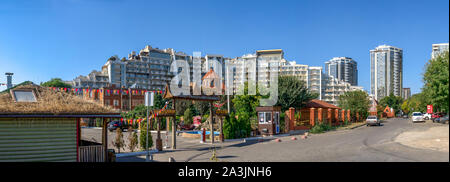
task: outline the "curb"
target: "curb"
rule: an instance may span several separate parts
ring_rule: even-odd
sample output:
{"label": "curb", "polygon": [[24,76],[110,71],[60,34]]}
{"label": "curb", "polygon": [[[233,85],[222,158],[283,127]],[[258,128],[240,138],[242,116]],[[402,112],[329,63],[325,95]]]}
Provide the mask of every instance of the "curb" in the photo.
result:
{"label": "curb", "polygon": [[365,123],[361,123],[361,124],[347,129],[353,129],[366,125]]}

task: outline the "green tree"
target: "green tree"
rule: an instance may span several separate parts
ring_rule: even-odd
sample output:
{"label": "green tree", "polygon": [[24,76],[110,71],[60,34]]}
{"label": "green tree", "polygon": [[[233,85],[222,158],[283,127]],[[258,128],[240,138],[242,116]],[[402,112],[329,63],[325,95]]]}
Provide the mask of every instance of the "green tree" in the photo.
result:
{"label": "green tree", "polygon": [[[146,150],[147,150],[146,146],[147,136],[147,123],[145,122],[141,122],[140,140],[140,145],[141,149]],[[148,141],[148,148],[150,148],[154,145],[153,144],[152,136],[149,130]]]}
{"label": "green tree", "polygon": [[423,76],[424,87],[422,92],[428,95],[430,101],[434,108],[438,111],[445,112],[449,112],[449,52],[447,51],[433,59],[429,60],[425,67],[425,72]]}
{"label": "green tree", "polygon": [[356,121],[356,113],[358,113],[362,118],[366,118],[367,117],[369,113],[368,112],[371,103],[367,93],[363,91],[350,91],[348,92],[343,93],[345,94],[340,95],[338,103],[339,106],[344,109],[350,109],[351,115],[353,121]]}
{"label": "green tree", "polygon": [[278,77],[278,100],[277,105],[282,107],[282,111],[288,110],[290,108],[288,107],[300,108],[304,106],[310,100],[318,97],[318,95],[314,93],[314,94],[309,92],[308,90],[305,82],[294,76],[282,76]]}
{"label": "green tree", "polygon": [[410,114],[412,112],[422,112],[422,113],[426,112],[427,105],[432,103],[431,102],[429,96],[423,92],[421,93],[415,94],[411,96],[408,100],[408,105],[410,110]]}
{"label": "green tree", "polygon": [[129,130],[129,134],[128,138],[129,140],[129,144],[128,146],[130,151],[133,152],[134,152],[134,151],[138,145],[138,137],[136,132],[134,132],[134,131],[131,127]]}
{"label": "green tree", "polygon": [[52,79],[46,82],[40,84],[42,85],[40,86],[51,87],[68,88],[71,88],[71,85],[66,83],[60,78],[52,78]]}
{"label": "green tree", "polygon": [[193,111],[191,111],[191,108],[187,108],[189,109],[186,109],[183,116],[184,122],[185,125],[189,125],[193,123]]}
{"label": "green tree", "polygon": [[408,114],[410,110],[408,100],[405,100],[401,106],[402,111],[406,114]]}
{"label": "green tree", "polygon": [[118,153],[120,153],[120,150],[121,148],[124,149],[125,144],[124,142],[122,130],[119,127],[117,130],[116,128],[116,133],[115,140],[113,142],[113,146],[117,148],[118,149]]}
{"label": "green tree", "polygon": [[399,96],[395,96],[392,92],[390,95],[381,99],[379,103],[384,109],[387,106],[394,109],[395,113],[398,114],[400,112],[402,103],[403,103],[403,98]]}

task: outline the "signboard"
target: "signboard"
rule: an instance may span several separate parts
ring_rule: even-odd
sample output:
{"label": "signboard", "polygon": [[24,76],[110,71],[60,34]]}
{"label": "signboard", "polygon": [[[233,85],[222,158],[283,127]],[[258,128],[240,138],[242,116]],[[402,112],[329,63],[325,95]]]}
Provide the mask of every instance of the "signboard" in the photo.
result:
{"label": "signboard", "polygon": [[427,113],[433,113],[433,105],[427,105]]}
{"label": "signboard", "polygon": [[152,92],[145,92],[145,106],[154,106],[154,93]]}
{"label": "signboard", "polygon": [[221,110],[219,109],[215,111],[215,114],[221,116],[227,116],[228,115],[228,111],[226,110]]}

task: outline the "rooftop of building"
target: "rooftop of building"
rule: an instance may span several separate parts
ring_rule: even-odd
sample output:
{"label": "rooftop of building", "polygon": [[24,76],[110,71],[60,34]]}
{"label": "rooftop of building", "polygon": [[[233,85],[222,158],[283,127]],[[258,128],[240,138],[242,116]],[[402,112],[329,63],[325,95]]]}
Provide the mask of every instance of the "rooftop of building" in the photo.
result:
{"label": "rooftop of building", "polygon": [[[28,114],[62,115],[67,114],[76,115],[116,114],[120,112],[112,108],[104,106],[94,101],[88,101],[74,95],[72,95],[63,91],[55,90],[46,87],[42,87],[34,84],[27,84],[15,88],[11,90],[0,94],[0,115],[6,115],[17,114],[21,115]],[[32,91],[35,98],[35,102],[19,102],[15,100],[12,94],[16,90],[28,91]]]}

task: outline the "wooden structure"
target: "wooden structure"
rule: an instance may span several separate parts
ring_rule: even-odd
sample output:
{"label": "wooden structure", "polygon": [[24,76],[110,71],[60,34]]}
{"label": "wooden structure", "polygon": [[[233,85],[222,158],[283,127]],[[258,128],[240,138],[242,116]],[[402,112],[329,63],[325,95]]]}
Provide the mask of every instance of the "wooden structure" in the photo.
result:
{"label": "wooden structure", "polygon": [[[213,96],[201,95],[177,95],[177,96],[172,94],[169,86],[167,85],[166,84],[165,91],[163,97],[165,99],[173,100],[172,101],[172,109],[175,110],[175,105],[177,100],[189,100],[206,101],[210,103],[210,128],[211,134],[214,134],[213,123],[214,112],[213,111],[213,103],[214,101],[218,101],[220,100],[219,96],[211,95]],[[172,145],[172,149],[176,149],[176,133],[177,129],[176,128],[177,124],[176,122],[175,115],[173,115],[172,118]],[[214,137],[211,137],[211,143],[214,143]]]}
{"label": "wooden structure", "polygon": [[270,135],[279,134],[281,129],[280,123],[280,119],[281,107],[279,106],[263,106],[261,107],[256,107],[256,110],[258,118],[258,132],[262,135]]}
{"label": "wooden structure", "polygon": [[[156,145],[155,145],[157,150],[160,151],[164,150],[163,149],[162,145],[161,130],[161,118],[175,118],[176,116],[176,110],[172,109],[167,109],[160,112],[159,111],[161,110],[153,110],[152,113],[158,113],[155,118],[157,125],[157,137],[155,140]],[[168,129],[168,125],[165,126],[167,126],[166,129],[167,127]],[[168,121],[167,123],[168,124]]]}
{"label": "wooden structure", "polygon": [[[32,84],[13,89],[8,93],[0,94],[0,162],[6,162],[57,161],[87,161],[91,162],[98,161],[108,161],[107,134],[107,122],[113,118],[119,118],[120,114],[115,110],[100,105],[100,104],[89,102],[68,93],[52,90]],[[81,145],[81,135],[80,122],[81,118],[103,118],[102,145],[96,147],[96,150],[87,149]],[[94,156],[91,154],[99,154],[102,158]]]}

